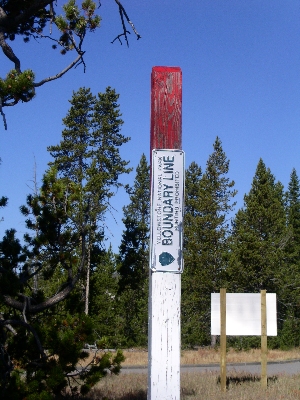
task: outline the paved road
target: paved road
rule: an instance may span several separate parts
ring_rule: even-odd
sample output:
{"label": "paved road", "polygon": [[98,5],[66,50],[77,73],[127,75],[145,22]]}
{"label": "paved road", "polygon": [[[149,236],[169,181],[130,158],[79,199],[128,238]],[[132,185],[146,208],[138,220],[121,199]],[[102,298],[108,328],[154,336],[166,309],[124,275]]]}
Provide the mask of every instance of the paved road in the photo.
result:
{"label": "paved road", "polygon": [[[296,374],[300,374],[300,360],[295,360],[291,361],[268,362],[267,368],[267,372],[268,376],[271,376],[281,374],[286,374],[291,375]],[[261,371],[261,363],[227,363],[227,372],[231,371],[244,372],[252,374],[256,374],[260,375]],[[181,373],[190,372],[206,373],[209,372],[220,372],[220,368],[219,364],[207,364],[203,365],[187,365],[181,366]],[[126,374],[131,373],[147,373],[148,370],[147,367],[122,367],[121,373]]]}

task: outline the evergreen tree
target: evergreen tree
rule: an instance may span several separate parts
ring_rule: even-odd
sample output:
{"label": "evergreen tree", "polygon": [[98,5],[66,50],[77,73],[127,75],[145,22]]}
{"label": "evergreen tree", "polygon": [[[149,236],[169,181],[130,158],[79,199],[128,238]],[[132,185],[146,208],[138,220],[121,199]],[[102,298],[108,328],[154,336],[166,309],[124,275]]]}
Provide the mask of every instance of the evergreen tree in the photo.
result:
{"label": "evergreen tree", "polygon": [[240,291],[258,293],[261,289],[265,289],[270,292],[278,292],[280,285],[281,278],[284,273],[284,251],[288,238],[285,214],[283,192],[283,185],[279,182],[275,182],[275,178],[268,167],[267,169],[264,163],[260,158],[255,174],[249,194],[244,196],[244,207],[238,211],[234,223],[231,251],[228,285],[232,292]]}
{"label": "evergreen tree", "polygon": [[[83,395],[106,373],[107,369],[118,372],[123,358],[121,352],[114,356],[107,354],[97,360],[94,366],[89,369],[77,370],[78,365],[88,354],[82,351],[84,343],[94,340],[92,320],[87,316],[78,313],[72,302],[66,303],[67,297],[71,294],[79,280],[83,269],[85,248],[85,225],[79,225],[68,215],[77,197],[76,188],[69,185],[62,179],[58,179],[54,169],[50,169],[44,177],[41,192],[33,196],[28,196],[27,205],[22,207],[22,213],[27,216],[26,226],[32,233],[25,234],[23,246],[17,238],[14,230],[7,231],[0,243],[0,388],[1,399],[48,399],[65,394],[69,388],[74,395],[80,388]],[[38,273],[43,276],[36,291],[34,280]],[[78,252],[78,246],[82,246],[82,252]],[[80,376],[81,382],[79,386],[77,380]]]}
{"label": "evergreen tree", "polygon": [[93,320],[97,339],[97,344],[98,348],[113,348],[120,347],[122,343],[119,312],[118,308],[117,299],[118,281],[116,267],[116,257],[110,246],[107,251],[98,248],[98,252],[95,248],[92,253],[91,292],[94,294],[91,296],[90,311],[90,315]]}
{"label": "evergreen tree", "polygon": [[132,189],[127,185],[126,190],[130,197],[130,203],[123,208],[124,215],[123,222],[125,226],[119,251],[119,284],[118,297],[123,320],[123,334],[128,345],[146,345],[147,341],[148,323],[148,309],[149,243],[150,217],[150,180],[149,167],[144,153],[136,170],[136,176]]}
{"label": "evergreen tree", "polygon": [[89,304],[89,287],[91,252],[93,245],[97,238],[103,237],[105,213],[110,206],[110,200],[114,193],[113,189],[117,188],[121,185],[119,181],[119,175],[131,171],[126,167],[128,163],[121,158],[119,147],[130,139],[119,134],[123,123],[117,102],[119,95],[112,89],[108,87],[105,93],[99,93],[97,98],[91,94],[90,89],[82,88],[75,92],[70,102],[72,106],[63,121],[66,127],[62,133],[63,139],[59,145],[47,148],[55,160],[49,164],[57,168],[58,176],[75,185],[77,193],[77,200],[72,209],[72,218],[81,223],[85,220],[86,238],[86,282],[85,313],[88,314]]}
{"label": "evergreen tree", "polygon": [[[89,274],[90,268],[96,262],[103,236],[104,217],[115,188],[120,186],[118,178],[121,173],[128,172],[127,163],[120,156],[118,148],[129,140],[119,133],[122,122],[117,103],[118,95],[111,88],[94,98],[87,89],[81,89],[73,95],[71,108],[64,121],[66,126],[61,144],[49,148],[55,160],[44,176],[41,191],[27,197],[27,205],[20,208],[27,218],[26,224],[31,233],[25,234],[23,246],[16,237],[14,230],[8,231],[0,244],[0,358],[1,394],[3,398],[24,399],[50,398],[66,393],[68,384],[74,394],[79,383],[75,380],[80,377],[82,394],[86,392],[108,371],[118,372],[123,356],[118,352],[114,357],[109,353],[95,359],[95,365],[88,369],[76,370],[78,363],[88,355],[82,351],[85,342],[90,343],[96,338],[91,318],[83,314],[78,286],[84,270]],[[25,381],[16,366],[25,370]],[[88,280],[85,289],[89,287]]]}
{"label": "evergreen tree", "polygon": [[205,173],[202,175],[200,167],[195,163],[191,164],[186,174],[186,193],[184,227],[184,248],[185,272],[182,279],[182,323],[183,343],[190,345],[208,343],[210,336],[210,293],[219,291],[223,284],[226,265],[226,255],[228,250],[229,216],[235,204],[231,202],[237,191],[233,190],[234,182],[229,179],[227,175],[229,171],[229,161],[224,153],[220,139],[217,137],[213,146],[214,150],[207,162]]}
{"label": "evergreen tree", "polygon": [[181,314],[182,324],[182,341],[184,345],[204,344],[207,340],[207,333],[208,313],[203,312],[202,304],[206,295],[203,290],[201,281],[202,277],[200,260],[201,256],[201,234],[204,228],[200,199],[202,190],[201,183],[202,172],[200,167],[193,161],[186,172],[185,179],[185,202],[184,225],[184,272],[182,276],[182,310]]}
{"label": "evergreen tree", "polygon": [[300,328],[300,314],[299,310],[300,290],[300,184],[295,168],[291,174],[286,197],[287,222],[288,228],[287,242],[284,249],[285,263],[285,270],[281,280],[281,286],[280,308],[284,318],[283,328],[280,337],[280,343],[282,347],[292,347],[299,346]]}
{"label": "evergreen tree", "polygon": [[290,181],[288,186],[288,190],[286,195],[287,199],[287,223],[290,231],[291,239],[285,249],[288,263],[290,265],[298,266],[300,269],[300,185],[298,176],[294,168],[290,177]]}

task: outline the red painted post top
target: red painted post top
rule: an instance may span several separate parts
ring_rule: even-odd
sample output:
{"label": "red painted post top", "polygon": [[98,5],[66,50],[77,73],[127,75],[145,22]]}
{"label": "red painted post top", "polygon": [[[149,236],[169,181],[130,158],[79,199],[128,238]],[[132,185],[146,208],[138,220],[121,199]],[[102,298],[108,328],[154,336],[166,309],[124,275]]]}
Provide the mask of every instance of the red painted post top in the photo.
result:
{"label": "red painted post top", "polygon": [[182,72],[180,67],[169,67],[157,66],[152,68],[151,81],[151,121],[150,144],[150,152],[154,149],[182,149]]}

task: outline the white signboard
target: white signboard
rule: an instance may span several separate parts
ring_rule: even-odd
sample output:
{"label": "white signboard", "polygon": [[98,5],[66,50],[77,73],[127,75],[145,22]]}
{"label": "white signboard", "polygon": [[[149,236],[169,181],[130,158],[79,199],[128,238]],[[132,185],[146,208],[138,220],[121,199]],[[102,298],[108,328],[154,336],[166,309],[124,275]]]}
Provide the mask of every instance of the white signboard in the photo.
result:
{"label": "white signboard", "polygon": [[183,223],[184,191],[184,152],[181,150],[153,150],[152,157],[151,220],[150,253],[150,268],[154,271],[181,273],[183,270],[183,258],[182,254],[183,236],[183,231],[182,227]]}
{"label": "white signboard", "polygon": [[[255,335],[261,336],[261,293],[226,293],[226,335],[240,336]],[[267,293],[266,296],[267,320],[267,336],[277,336],[276,293]],[[220,293],[211,293],[211,335],[220,335]]]}

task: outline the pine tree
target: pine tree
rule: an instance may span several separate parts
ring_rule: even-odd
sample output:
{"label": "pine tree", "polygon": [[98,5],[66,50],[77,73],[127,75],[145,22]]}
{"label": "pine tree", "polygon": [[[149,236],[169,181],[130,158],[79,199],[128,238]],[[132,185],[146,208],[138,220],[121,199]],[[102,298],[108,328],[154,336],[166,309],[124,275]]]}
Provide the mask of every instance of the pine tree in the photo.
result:
{"label": "pine tree", "polygon": [[290,181],[288,186],[287,197],[287,223],[290,230],[291,239],[286,247],[286,251],[288,259],[288,264],[297,265],[300,269],[300,185],[298,176],[294,168],[290,177]]}
{"label": "pine tree", "polygon": [[[82,351],[84,343],[94,340],[93,326],[91,318],[78,312],[72,301],[65,301],[72,293],[81,276],[83,267],[85,242],[85,226],[80,226],[68,216],[77,197],[76,191],[62,179],[58,179],[54,169],[50,169],[43,178],[43,184],[39,193],[27,198],[27,205],[21,208],[23,214],[27,216],[26,226],[32,233],[26,233],[22,246],[16,236],[14,230],[7,231],[0,243],[0,305],[1,309],[0,324],[0,390],[1,398],[21,399],[25,398],[36,399],[48,399],[65,394],[70,388],[74,396],[79,388],[84,395],[106,372],[108,368],[118,373],[123,358],[121,352],[114,356],[107,354],[96,360],[96,364],[89,370],[77,370],[78,363],[89,355]],[[34,279],[39,273],[42,277],[37,291],[34,285]],[[81,244],[82,248],[81,254],[77,250]],[[78,376],[82,381],[78,387]]]}
{"label": "pine tree", "polygon": [[232,238],[230,265],[228,269],[229,277],[229,282],[228,284],[233,292],[240,291],[258,293],[262,288],[270,292],[278,292],[281,278],[283,273],[284,265],[284,248],[288,240],[285,215],[283,191],[283,185],[279,182],[275,182],[275,178],[268,167],[267,169],[264,163],[260,158],[255,174],[249,194],[244,196],[244,207],[238,211],[234,223],[234,228]]}
{"label": "pine tree", "polygon": [[280,343],[282,347],[292,347],[299,346],[300,324],[299,302],[300,298],[300,212],[300,183],[295,169],[293,169],[291,174],[286,197],[287,224],[288,228],[288,239],[284,249],[285,261],[285,271],[282,275],[280,288],[281,300],[280,308],[284,321],[283,328],[280,336],[281,340]]}
{"label": "pine tree", "polygon": [[85,313],[88,314],[89,304],[89,287],[91,250],[97,236],[97,232],[103,233],[104,227],[105,212],[110,208],[110,200],[114,193],[114,189],[120,187],[119,175],[131,171],[127,167],[128,162],[121,158],[119,148],[130,139],[120,134],[121,127],[123,123],[117,102],[119,97],[109,86],[104,93],[99,93],[97,98],[91,94],[90,89],[82,88],[75,92],[70,102],[72,106],[63,121],[66,127],[62,133],[63,138],[60,144],[56,146],[51,146],[47,149],[55,160],[49,164],[57,168],[58,176],[65,179],[75,185],[78,193],[78,199],[72,210],[72,218],[82,224],[85,219],[86,229],[86,280]]}
{"label": "pine tree", "polygon": [[[50,398],[64,394],[69,384],[74,396],[78,383],[76,379],[80,376],[82,394],[88,391],[107,371],[118,372],[123,356],[119,352],[114,356],[109,353],[95,359],[95,365],[89,369],[75,372],[79,362],[87,356],[82,350],[84,344],[96,339],[92,319],[82,313],[78,285],[85,269],[88,277],[103,239],[105,211],[109,208],[114,189],[120,186],[119,175],[129,171],[119,152],[119,147],[128,140],[119,133],[122,123],[117,102],[118,96],[113,89],[107,88],[106,92],[94,98],[88,89],[81,89],[73,95],[71,108],[64,121],[66,126],[61,144],[49,148],[55,160],[43,177],[43,183],[40,191],[27,197],[27,205],[20,208],[27,219],[26,224],[30,232],[24,236],[24,246],[16,239],[15,230],[8,231],[0,244],[0,292],[1,306],[0,329],[0,390],[3,398],[8,398],[8,392],[14,399],[29,398]],[[24,369],[26,382],[15,367],[14,363]],[[37,289],[34,281],[38,273],[40,282]]]}
{"label": "pine tree", "polygon": [[182,277],[182,341],[184,345],[191,345],[203,343],[207,340],[206,330],[207,332],[208,315],[204,314],[202,306],[206,293],[204,293],[201,280],[203,276],[201,269],[201,263],[202,233],[204,230],[202,211],[200,200],[202,189],[201,184],[202,172],[200,167],[193,161],[186,172],[185,179],[185,202],[184,225],[184,271]]}
{"label": "pine tree", "polygon": [[227,175],[229,171],[229,161],[224,153],[220,139],[217,137],[213,146],[214,150],[207,162],[205,173],[202,175],[200,167],[195,163],[191,164],[186,174],[186,193],[184,227],[184,250],[185,270],[182,281],[182,321],[183,343],[191,345],[203,343],[208,343],[210,336],[210,293],[219,291],[223,284],[226,265],[226,254],[228,250],[229,216],[235,204],[231,202],[237,191],[233,190],[234,182],[229,179]]}
{"label": "pine tree", "polygon": [[125,226],[122,237],[122,241],[119,250],[119,285],[118,296],[123,317],[123,334],[129,345],[145,345],[147,342],[148,320],[148,314],[147,312],[148,306],[149,242],[150,214],[150,180],[149,167],[144,153],[136,170],[136,177],[132,188],[127,186],[127,191],[130,197],[130,201],[129,205],[123,208],[124,215],[123,222]]}
{"label": "pine tree", "polygon": [[92,255],[91,288],[92,293],[90,307],[90,315],[94,323],[94,328],[97,338],[97,344],[98,348],[120,348],[122,343],[120,330],[119,312],[117,302],[118,281],[116,267],[116,256],[113,252],[111,247],[107,250],[99,249],[93,249]]}

